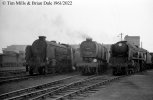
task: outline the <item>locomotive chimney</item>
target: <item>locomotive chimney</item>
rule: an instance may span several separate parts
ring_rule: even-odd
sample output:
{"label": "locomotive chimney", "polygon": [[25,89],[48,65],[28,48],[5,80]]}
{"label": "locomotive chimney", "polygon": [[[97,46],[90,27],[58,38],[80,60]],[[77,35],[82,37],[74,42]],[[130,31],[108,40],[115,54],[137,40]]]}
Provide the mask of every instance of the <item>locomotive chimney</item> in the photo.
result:
{"label": "locomotive chimney", "polygon": [[45,42],[46,38],[45,36],[44,36],[39,36],[39,40],[44,40]]}
{"label": "locomotive chimney", "polygon": [[92,41],[92,38],[86,38],[86,41]]}
{"label": "locomotive chimney", "polygon": [[57,42],[53,40],[53,41],[50,42],[56,43]]}

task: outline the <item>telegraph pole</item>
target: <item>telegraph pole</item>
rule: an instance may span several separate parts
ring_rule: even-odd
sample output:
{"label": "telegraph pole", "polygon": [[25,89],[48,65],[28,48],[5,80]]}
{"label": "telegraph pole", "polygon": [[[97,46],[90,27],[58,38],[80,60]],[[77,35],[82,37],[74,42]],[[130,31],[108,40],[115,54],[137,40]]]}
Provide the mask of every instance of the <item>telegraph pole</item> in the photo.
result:
{"label": "telegraph pole", "polygon": [[118,34],[121,36],[121,42],[122,40],[123,33]]}

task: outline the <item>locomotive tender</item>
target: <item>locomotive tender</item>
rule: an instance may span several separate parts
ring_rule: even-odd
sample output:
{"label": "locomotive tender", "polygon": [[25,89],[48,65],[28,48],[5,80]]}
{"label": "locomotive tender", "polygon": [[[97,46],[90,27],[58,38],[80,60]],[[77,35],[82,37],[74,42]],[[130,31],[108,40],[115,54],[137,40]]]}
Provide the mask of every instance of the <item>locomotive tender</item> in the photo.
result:
{"label": "locomotive tender", "polygon": [[43,36],[39,36],[39,39],[35,40],[31,46],[27,46],[26,51],[26,58],[25,56],[26,61],[26,65],[28,68],[29,74],[31,75],[35,73],[38,74],[52,73],[56,73],[67,72],[72,70],[73,62],[73,51],[71,47],[69,45],[56,43],[55,41],[46,41],[45,38],[47,37]]}
{"label": "locomotive tender", "polygon": [[146,65],[153,63],[151,61],[151,56],[148,51],[142,48],[140,48],[137,46],[126,41],[120,41],[116,43],[111,46],[111,55],[110,62],[112,69],[114,75],[123,74],[128,74],[136,72],[142,71],[148,68],[147,67]]}
{"label": "locomotive tender", "polygon": [[103,72],[107,69],[108,59],[108,52],[106,48],[101,44],[94,41],[91,40],[93,39],[87,38],[85,42],[84,40],[80,45],[80,53],[82,58],[82,62],[78,63],[77,64],[77,69],[83,74],[96,74],[94,73],[98,74]]}

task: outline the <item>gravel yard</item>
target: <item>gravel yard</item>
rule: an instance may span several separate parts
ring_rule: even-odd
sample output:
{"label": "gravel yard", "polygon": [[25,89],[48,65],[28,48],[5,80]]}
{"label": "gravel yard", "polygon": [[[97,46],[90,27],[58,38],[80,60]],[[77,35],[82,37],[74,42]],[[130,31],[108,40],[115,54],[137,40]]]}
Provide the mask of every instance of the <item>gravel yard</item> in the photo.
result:
{"label": "gravel yard", "polygon": [[17,82],[13,82],[7,83],[0,85],[0,94],[2,94],[8,92],[14,91],[20,89],[31,87],[33,86],[42,84],[51,82],[57,80],[72,76],[73,75],[77,74],[76,73],[72,73],[70,74],[58,75],[54,76],[50,75],[50,76],[35,78],[32,78],[25,80]]}
{"label": "gravel yard", "polygon": [[[131,76],[125,77],[127,78],[122,78],[122,79],[111,83],[98,89],[99,91],[92,93],[86,97],[82,98],[84,100],[153,100],[153,70],[148,71],[142,72]],[[51,76],[36,78],[33,79],[33,78],[26,80],[18,82],[13,82],[0,85],[0,94],[1,94],[12,91],[20,89],[29,87],[46,83],[57,80],[63,78],[73,75],[75,74],[73,73],[71,74],[59,75],[55,76]]]}
{"label": "gravel yard", "polygon": [[86,100],[153,100],[153,70],[149,71],[146,71],[135,75],[129,76],[118,81],[117,81],[105,86],[104,87],[99,89],[100,90],[96,92],[85,98],[83,99]]}

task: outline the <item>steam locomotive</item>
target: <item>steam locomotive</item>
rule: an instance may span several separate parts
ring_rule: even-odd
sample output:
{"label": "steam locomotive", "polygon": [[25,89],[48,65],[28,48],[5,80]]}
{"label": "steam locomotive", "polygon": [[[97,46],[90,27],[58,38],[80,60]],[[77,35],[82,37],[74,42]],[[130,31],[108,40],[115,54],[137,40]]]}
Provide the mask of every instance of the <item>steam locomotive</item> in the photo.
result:
{"label": "steam locomotive", "polygon": [[44,36],[39,36],[39,39],[35,40],[31,46],[27,46],[26,51],[26,58],[25,56],[26,62],[26,66],[29,73],[31,75],[36,74],[34,73],[38,74],[55,73],[68,72],[72,70],[73,62],[73,50],[69,45],[65,44],[61,44],[57,43],[54,41],[46,41],[46,37]]}
{"label": "steam locomotive", "polygon": [[103,72],[107,69],[108,59],[108,52],[106,48],[101,44],[94,41],[93,42],[91,38],[87,38],[86,41],[83,41],[80,46],[80,53],[82,60],[82,62],[77,63],[77,70],[78,70],[83,74],[99,74]]}
{"label": "steam locomotive", "polygon": [[148,68],[147,65],[150,65],[152,63],[151,58],[151,56],[148,51],[142,48],[140,48],[137,46],[126,41],[120,41],[116,43],[111,46],[111,52],[110,63],[112,67],[112,72],[114,75],[129,74],[136,72],[142,71]]}

